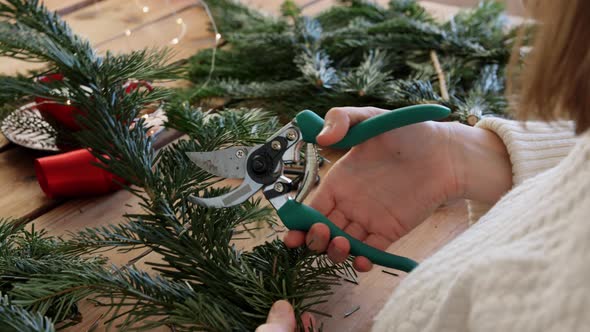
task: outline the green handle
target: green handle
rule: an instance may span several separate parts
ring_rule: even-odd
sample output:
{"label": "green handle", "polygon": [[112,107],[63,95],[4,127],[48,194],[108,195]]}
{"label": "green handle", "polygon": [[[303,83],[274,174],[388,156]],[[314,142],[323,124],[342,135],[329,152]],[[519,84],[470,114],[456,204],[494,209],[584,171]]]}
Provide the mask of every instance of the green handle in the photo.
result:
{"label": "green handle", "polygon": [[368,245],[354,238],[335,225],[326,217],[316,210],[310,207],[290,199],[277,211],[279,216],[286,227],[292,230],[308,231],[313,224],[319,222],[328,226],[330,230],[330,237],[331,239],[337,236],[342,236],[348,239],[351,247],[350,254],[356,256],[362,256],[366,257],[375,264],[407,272],[412,270],[419,264],[408,258],[391,254]]}
{"label": "green handle", "polygon": [[[391,130],[408,125],[425,121],[446,118],[450,113],[449,108],[439,105],[429,104],[417,105],[401,108],[372,117],[350,128],[345,137],[341,141],[331,146],[337,148],[348,148],[359,144],[371,138]],[[302,138],[305,142],[312,143],[316,143],[316,138],[322,129],[324,124],[324,120],[312,111],[306,110],[297,114],[296,119],[298,125],[302,133]]]}

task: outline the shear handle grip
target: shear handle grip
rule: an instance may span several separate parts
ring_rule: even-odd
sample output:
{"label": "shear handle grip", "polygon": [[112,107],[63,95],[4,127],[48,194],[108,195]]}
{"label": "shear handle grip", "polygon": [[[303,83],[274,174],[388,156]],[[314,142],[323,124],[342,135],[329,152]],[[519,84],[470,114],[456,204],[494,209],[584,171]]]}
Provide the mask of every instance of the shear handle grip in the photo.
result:
{"label": "shear handle grip", "polygon": [[[430,104],[424,104],[405,107],[390,111],[370,118],[353,126],[342,140],[332,145],[331,147],[338,148],[349,148],[388,131],[411,124],[432,120],[437,120],[445,118],[450,114],[449,108],[440,105]],[[316,138],[322,129],[324,124],[324,120],[312,111],[306,110],[301,112],[295,117],[302,134],[302,139],[306,142],[316,144]]]}
{"label": "shear handle grip", "polygon": [[331,239],[337,236],[342,236],[348,239],[351,247],[350,252],[352,256],[363,256],[368,258],[372,263],[386,267],[408,272],[414,269],[419,264],[408,258],[391,254],[380,250],[364,243],[346,233],[334,224],[326,217],[316,210],[310,207],[293,200],[288,200],[277,212],[286,227],[292,230],[308,231],[313,224],[319,222],[328,226],[330,230],[330,237]]}

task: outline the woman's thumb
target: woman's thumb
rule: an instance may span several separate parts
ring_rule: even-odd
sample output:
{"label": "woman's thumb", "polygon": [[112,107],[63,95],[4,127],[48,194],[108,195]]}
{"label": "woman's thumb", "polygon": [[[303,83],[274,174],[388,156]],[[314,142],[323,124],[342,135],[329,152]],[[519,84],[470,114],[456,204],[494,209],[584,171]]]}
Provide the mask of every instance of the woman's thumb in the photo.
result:
{"label": "woman's thumb", "polygon": [[280,300],[275,302],[271,308],[267,318],[266,324],[262,325],[256,329],[256,332],[291,332],[295,331],[296,326],[296,322],[293,308],[290,303],[284,300]]}
{"label": "woman's thumb", "polygon": [[336,143],[344,138],[350,126],[350,120],[348,114],[344,108],[334,108],[327,112],[325,118],[324,126],[322,130],[316,138],[317,144],[324,146],[328,146]]}

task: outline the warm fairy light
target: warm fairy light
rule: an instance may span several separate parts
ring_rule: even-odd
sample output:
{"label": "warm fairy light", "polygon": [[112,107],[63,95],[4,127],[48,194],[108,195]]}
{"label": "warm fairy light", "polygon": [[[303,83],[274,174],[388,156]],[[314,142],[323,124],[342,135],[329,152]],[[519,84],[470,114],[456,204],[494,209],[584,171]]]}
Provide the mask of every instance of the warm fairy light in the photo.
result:
{"label": "warm fairy light", "polygon": [[182,18],[178,18],[176,21],[177,24],[182,25],[184,22]]}
{"label": "warm fairy light", "polygon": [[221,34],[217,33],[215,37],[216,41],[219,41],[221,38],[222,37]]}
{"label": "warm fairy light", "polygon": [[171,40],[171,44],[175,45],[179,43],[179,39],[178,38],[174,38]]}
{"label": "warm fairy light", "polygon": [[125,35],[128,36],[130,36],[132,32],[130,31],[132,30],[128,29],[125,31]]}
{"label": "warm fairy light", "polygon": [[144,6],[142,9],[143,13],[148,13],[150,9],[148,6]]}
{"label": "warm fairy light", "polygon": [[71,100],[67,99],[66,101],[66,105],[71,105],[72,104]]}

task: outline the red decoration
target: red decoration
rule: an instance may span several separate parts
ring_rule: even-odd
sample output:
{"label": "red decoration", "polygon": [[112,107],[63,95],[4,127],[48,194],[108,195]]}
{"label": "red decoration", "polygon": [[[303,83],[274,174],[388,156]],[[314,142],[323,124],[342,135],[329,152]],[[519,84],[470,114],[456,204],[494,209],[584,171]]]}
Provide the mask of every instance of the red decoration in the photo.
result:
{"label": "red decoration", "polygon": [[[101,168],[95,165],[100,162],[86,149],[81,149],[58,155],[35,159],[35,169],[38,181],[45,194],[50,198],[65,197],[75,197],[105,194],[120,189],[119,183],[127,183],[122,179],[117,177]],[[61,104],[38,96],[35,100],[37,104],[37,108],[44,117],[49,117],[70,129],[76,131],[81,129],[76,120],[77,113],[84,116],[85,112],[73,106]],[[154,88],[146,81],[131,81],[124,84],[125,92],[129,93],[143,87],[151,92]],[[64,76],[60,74],[53,74],[39,77],[39,83],[49,83],[63,80]]]}
{"label": "red decoration", "polygon": [[[76,121],[76,117],[85,115],[85,112],[71,105],[66,105],[55,102],[55,101],[40,97],[36,97],[35,100],[37,109],[39,110],[44,117],[48,117],[56,121],[67,128],[73,131],[77,131],[81,129],[80,125]],[[151,84],[145,81],[130,81],[125,84],[125,92],[129,93],[142,87],[147,88],[150,93],[154,89]],[[62,81],[65,77],[61,74],[50,74],[48,75],[39,77],[38,80],[41,83],[49,83],[57,81]]]}
{"label": "red decoration", "polygon": [[65,197],[75,197],[105,194],[120,189],[119,183],[126,183],[123,179],[119,178],[99,167],[95,165],[100,162],[86,149],[81,149],[57,155],[41,158],[35,160],[35,169],[38,181],[45,194],[50,198]]}
{"label": "red decoration", "polygon": [[[74,131],[77,131],[81,129],[76,120],[76,115],[82,115],[85,113],[73,106],[61,104],[49,99],[38,97],[36,97],[35,100],[37,108],[43,116],[53,119],[67,128]],[[62,81],[65,77],[61,74],[50,74],[39,78],[38,81],[42,83],[50,83],[56,81]]]}

